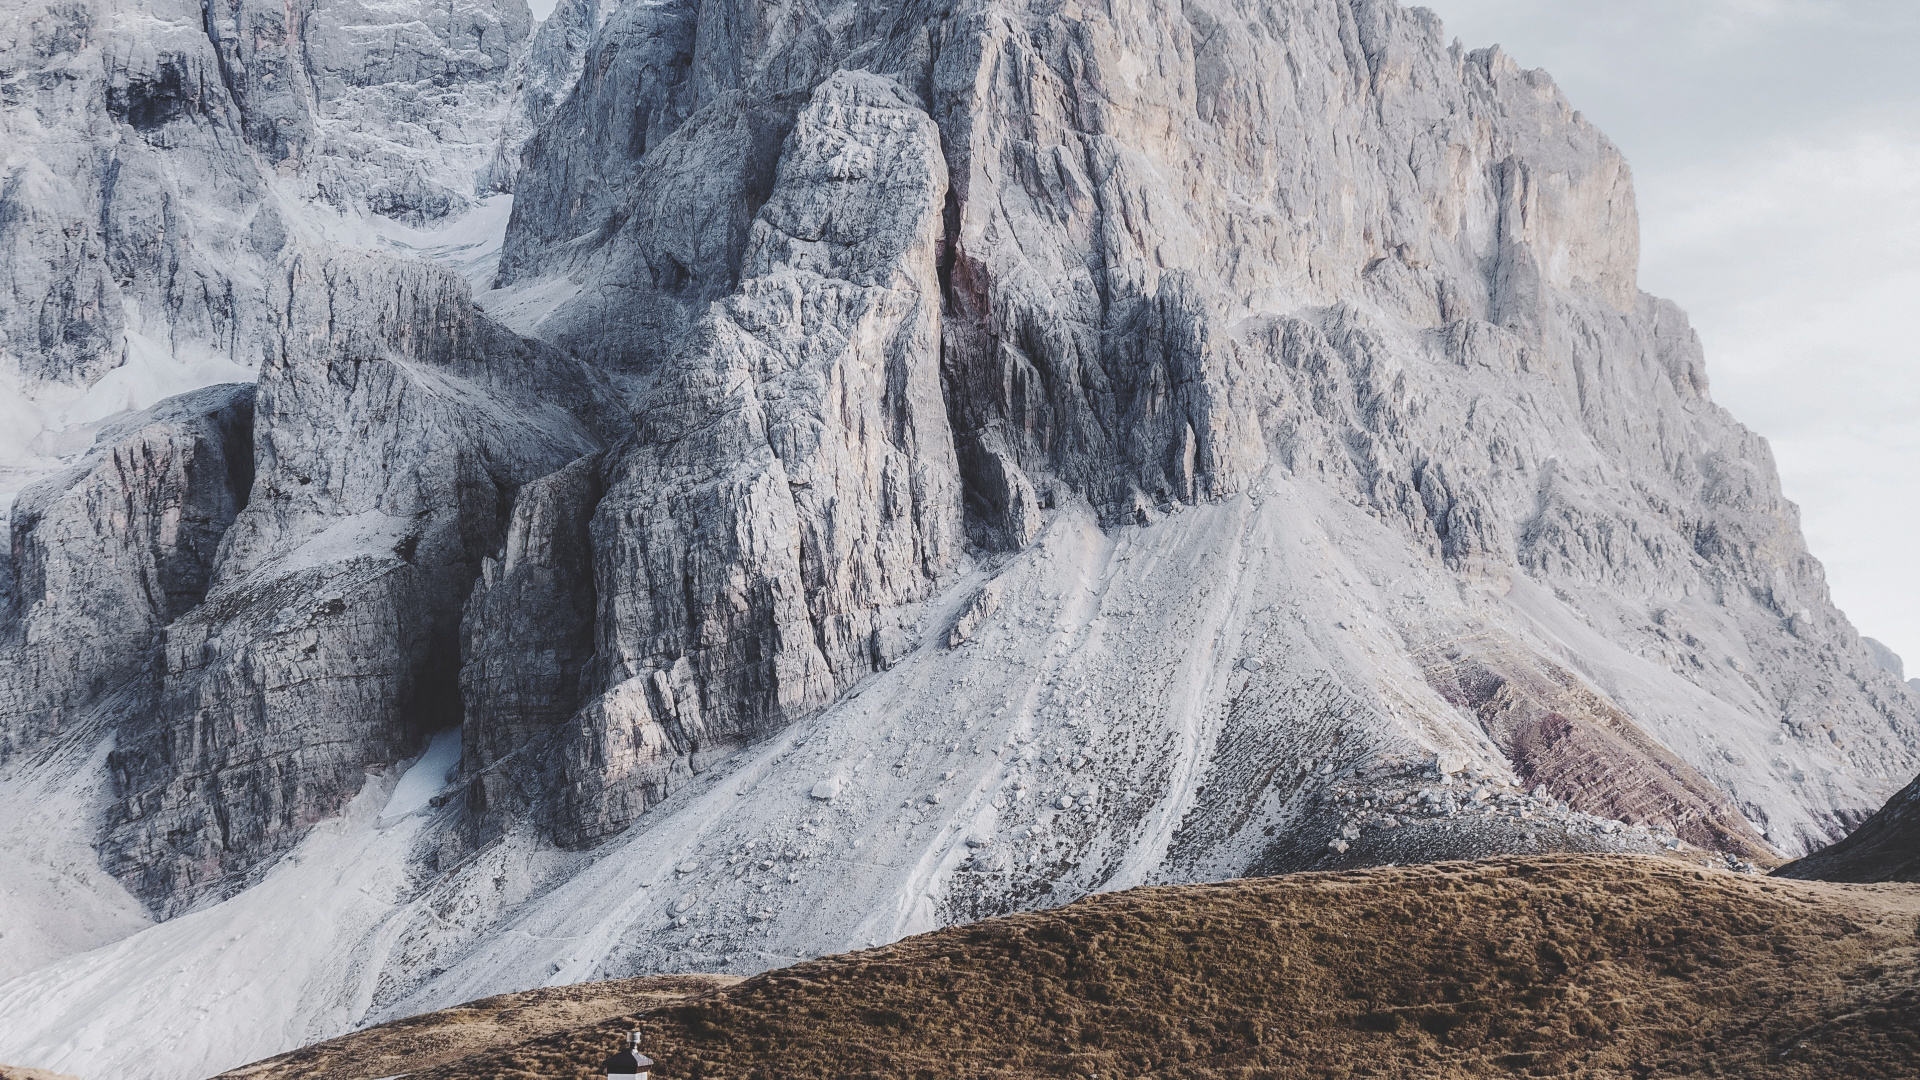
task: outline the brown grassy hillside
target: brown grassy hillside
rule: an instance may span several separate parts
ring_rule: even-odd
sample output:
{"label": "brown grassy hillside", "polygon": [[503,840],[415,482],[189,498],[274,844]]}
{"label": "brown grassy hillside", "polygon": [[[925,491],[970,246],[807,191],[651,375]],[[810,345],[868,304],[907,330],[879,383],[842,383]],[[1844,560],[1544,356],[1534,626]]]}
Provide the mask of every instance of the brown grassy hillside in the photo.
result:
{"label": "brown grassy hillside", "polygon": [[320,1043],[221,1074],[220,1080],[367,1080],[416,1072],[516,1045],[552,1032],[569,1030],[638,1011],[695,1000],[740,982],[736,976],[683,975],[626,979],[540,989],[485,998],[456,1007],[400,1020]]}
{"label": "brown grassy hillside", "polygon": [[[1920,1077],[1920,886],[1842,886],[1735,875],[1653,858],[1563,855],[1294,876],[1101,895],[1055,911],[1013,916],[770,972],[715,995],[653,1010],[641,1019],[661,1077],[1390,1077]],[[635,1020],[624,1016],[414,1072],[416,1080],[589,1078]],[[391,1075],[391,1059],[377,1070],[336,1065],[340,1080]],[[292,1074],[254,1070],[260,1080]]]}

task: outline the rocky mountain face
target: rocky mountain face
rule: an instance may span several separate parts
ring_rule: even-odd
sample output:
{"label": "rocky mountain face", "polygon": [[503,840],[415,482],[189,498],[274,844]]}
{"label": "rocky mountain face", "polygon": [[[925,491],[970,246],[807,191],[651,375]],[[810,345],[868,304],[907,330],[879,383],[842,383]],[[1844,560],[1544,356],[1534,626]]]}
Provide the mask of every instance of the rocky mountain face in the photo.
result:
{"label": "rocky mountain face", "polygon": [[[1713,846],[1755,851],[1771,800],[1741,777],[1791,737],[1873,772],[1912,758],[1912,705],[1832,612],[1761,443],[1709,405],[1698,345],[1678,311],[1635,290],[1636,228],[1625,163],[1539,76],[1498,55],[1446,49],[1434,20],[1385,5],[1274,6],[1253,17],[1142,7],[1131,20],[1068,8],[959,13],[851,8],[795,32],[786,8],[630,7],[610,20],[578,90],[532,144],[490,311],[616,370],[635,370],[675,418],[698,413],[671,384],[714,355],[747,352],[721,315],[765,295],[768,232],[821,244],[830,275],[863,284],[870,258],[832,234],[835,216],[890,235],[912,274],[939,279],[938,355],[945,416],[862,393],[920,443],[950,445],[961,483],[933,509],[962,522],[976,553],[1025,549],[1055,507],[1083,504],[1106,529],[1160,522],[1179,507],[1243,495],[1279,475],[1336,493],[1461,581],[1502,594],[1521,576],[1617,644],[1757,719],[1740,749],[1623,707],[1500,626],[1460,612],[1429,612],[1398,632],[1430,695],[1474,717],[1529,780],[1580,792],[1587,806],[1660,819]],[[764,719],[801,716],[892,655],[875,636],[872,661],[852,655],[841,607],[884,613],[916,595],[856,591],[859,578],[898,580],[876,528],[871,549],[810,550],[806,535],[859,535],[815,512],[821,454],[832,454],[836,502],[881,485],[842,472],[847,446],[787,443],[770,427],[765,442],[794,492],[777,510],[798,515],[799,560],[776,575],[805,605],[813,635],[793,634],[774,596],[744,621],[699,597],[673,621],[713,619],[707,641],[661,640],[643,660],[616,643],[658,617],[656,573],[639,614],[619,599],[634,590],[619,567],[597,565],[599,665],[583,694],[647,678],[653,716],[687,696],[661,687],[693,674],[706,710],[741,711],[741,692],[701,668],[714,647],[757,650],[774,700],[711,732],[766,731]],[[921,95],[888,106],[938,131],[946,183],[912,184],[914,155],[823,119],[852,65]],[[617,552],[661,527],[634,517],[633,498],[611,485],[594,520],[594,550]],[[1841,832],[1865,808],[1831,806],[1774,837],[1789,849]],[[761,512],[739,476],[673,520]],[[786,361],[700,378],[743,394],[797,366]],[[736,553],[720,561],[753,584],[765,564]],[[829,204],[794,234],[785,221],[801,201]],[[938,543],[916,553],[920,576],[941,579]],[[1792,673],[1840,669],[1851,691]],[[816,426],[826,410],[772,391]],[[701,738],[691,732],[674,745],[691,769]],[[595,710],[585,728],[618,731],[624,724]],[[937,235],[921,252],[907,247],[937,217]],[[723,410],[757,419],[745,396]]]}
{"label": "rocky mountain face", "polygon": [[519,144],[551,105],[528,85],[551,93],[578,73],[579,55],[567,49],[568,19],[553,19],[536,35],[523,0],[430,6],[324,2],[289,5],[223,0],[209,5],[175,0],[22,1],[0,9],[0,136],[7,146],[0,204],[0,352],[4,350],[7,432],[0,436],[0,489],[10,494],[76,451],[115,415],[208,382],[251,380],[271,336],[270,293],[282,263],[304,242],[378,246],[400,226],[420,226],[464,214],[493,191],[511,191]]}
{"label": "rocky mountain face", "polygon": [[94,448],[74,467],[27,490],[11,508],[15,537],[10,563],[4,696],[9,708],[3,739],[9,757],[84,728],[89,705],[104,699],[122,708],[121,695],[150,689],[153,657],[170,623],[197,607],[206,596],[221,539],[245,503],[253,472],[252,424],[255,387],[227,384],[182,395],[102,432]]}
{"label": "rocky mountain face", "polygon": [[[114,879],[159,924],[92,954],[68,943],[0,989],[0,1059],[96,1070],[124,1065],[97,1032],[173,1024],[164,1072],[201,1075],[381,1017],[528,985],[665,970],[744,970],[1132,884],[1519,851],[1680,849],[1734,863],[1802,854],[1842,836],[1920,768],[1920,701],[1832,604],[1762,442],[1711,402],[1699,344],[1678,308],[1637,290],[1637,225],[1627,164],[1538,71],[1448,42],[1436,15],[1381,0],[873,3],[566,3],[536,29],[521,5],[287,7],[16,6],[0,71],[11,150],[0,205],[6,376],[20,417],[0,659],[0,807],[70,804],[71,838],[37,844],[16,907]],[[290,970],[283,993],[228,995],[253,948]],[[185,1008],[221,1009],[220,1041],[180,1034]],[[456,770],[422,749],[458,725]],[[221,381],[154,405],[141,391]],[[286,905],[322,911],[294,932]]]}
{"label": "rocky mountain face", "polygon": [[217,583],[204,602],[168,625],[160,657],[161,687],[147,724],[124,726],[110,763],[121,799],[105,844],[107,865],[160,910],[175,911],[286,846],[314,821],[338,813],[360,786],[367,763],[407,758],[431,731],[458,721],[459,616],[481,561],[496,545],[507,493],[594,448],[592,379],[569,358],[509,334],[473,311],[465,284],[448,272],[353,253],[293,262],[276,304],[276,346],[264,360],[254,414],[256,470],[246,506],[225,533],[214,569]]}

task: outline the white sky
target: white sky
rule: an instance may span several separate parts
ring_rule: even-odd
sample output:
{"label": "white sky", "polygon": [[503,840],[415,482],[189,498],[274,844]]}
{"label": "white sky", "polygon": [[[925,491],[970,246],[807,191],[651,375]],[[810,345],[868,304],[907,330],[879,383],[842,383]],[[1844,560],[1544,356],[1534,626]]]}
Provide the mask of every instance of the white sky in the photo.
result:
{"label": "white sky", "polygon": [[1810,547],[1825,565],[1835,598],[1862,633],[1878,638],[1920,668],[1920,565],[1913,538],[1920,534],[1920,464],[1920,0],[1428,0],[1455,36],[1471,49],[1498,42],[1524,67],[1546,67],[1573,103],[1622,148],[1634,170],[1642,224],[1642,288],[1682,304],[1703,338],[1714,398],[1773,445],[1788,497],[1800,504]]}

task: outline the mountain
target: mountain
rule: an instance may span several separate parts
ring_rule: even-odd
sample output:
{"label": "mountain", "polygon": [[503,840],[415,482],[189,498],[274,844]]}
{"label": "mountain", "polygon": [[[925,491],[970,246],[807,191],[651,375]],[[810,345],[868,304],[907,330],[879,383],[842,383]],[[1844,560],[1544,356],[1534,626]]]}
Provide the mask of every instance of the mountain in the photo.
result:
{"label": "mountain", "polygon": [[[692,1001],[662,1002],[649,981],[519,994],[385,1025],[227,1074],[235,1080],[373,1079],[396,1072],[442,1080],[489,1077],[588,1077],[633,1028],[667,1075],[1127,1075],[1312,1077],[1376,1073],[1441,1077],[1634,1075],[1909,1076],[1920,1058],[1911,928],[1920,894],[1762,881],[1646,857],[1519,858],[1136,890],[911,938],[889,946],[797,964]],[[486,1018],[539,1010],[548,994],[600,992],[610,1013],[624,996],[627,1014],[587,1023],[528,1022],[514,1041],[495,1042]]]}
{"label": "mountain", "polygon": [[567,3],[538,26],[513,3],[187,7],[106,0],[9,8],[1,70],[9,151],[0,200],[12,496],[0,618],[0,922],[8,925],[0,1059],[71,1071],[200,1076],[378,1021],[525,987],[674,970],[742,973],[1127,886],[1507,853],[1687,851],[1743,867],[1801,855],[1842,836],[1920,769],[1920,701],[1832,604],[1762,440],[1716,407],[1685,315],[1636,288],[1638,230],[1627,163],[1540,72],[1447,41],[1436,15],[1378,0],[1081,4],[1051,0]]}
{"label": "mountain", "polygon": [[1886,805],[1840,841],[1779,868],[1775,873],[1783,877],[1844,882],[1920,882],[1920,778],[1893,796]]}

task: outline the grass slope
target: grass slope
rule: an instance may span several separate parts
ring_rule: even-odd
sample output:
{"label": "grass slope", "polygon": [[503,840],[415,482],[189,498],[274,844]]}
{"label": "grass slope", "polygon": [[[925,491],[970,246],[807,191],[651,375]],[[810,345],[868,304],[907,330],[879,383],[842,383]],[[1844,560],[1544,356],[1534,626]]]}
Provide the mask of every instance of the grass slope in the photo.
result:
{"label": "grass slope", "polygon": [[626,979],[540,989],[485,998],[459,1006],[396,1021],[312,1045],[221,1074],[220,1080],[340,1080],[344,1078],[381,1078],[419,1072],[510,1047],[552,1032],[570,1030],[639,1011],[696,1000],[742,981],[736,977],[715,975],[679,975]]}
{"label": "grass slope", "polygon": [[1775,871],[1781,877],[1846,882],[1920,882],[1920,779],[1916,779],[1841,841]]}
{"label": "grass slope", "polygon": [[[885,947],[770,971],[715,995],[653,1009],[641,1018],[659,1077],[1172,1077],[1912,1077],[1920,1075],[1920,886],[1843,886],[1736,875],[1648,857],[1557,855],[1258,879],[1101,895],[1065,907],[934,932]],[[631,1015],[574,1028],[458,1061],[408,1066],[416,1080],[589,1078],[636,1020]],[[398,1073],[390,1058],[375,1071],[340,1060],[328,1075],[346,1080]],[[255,1069],[258,1080],[294,1075]]]}

